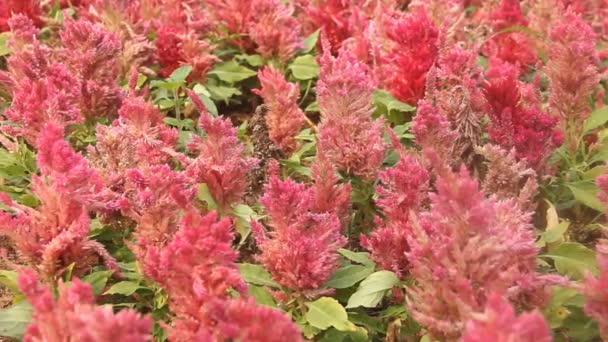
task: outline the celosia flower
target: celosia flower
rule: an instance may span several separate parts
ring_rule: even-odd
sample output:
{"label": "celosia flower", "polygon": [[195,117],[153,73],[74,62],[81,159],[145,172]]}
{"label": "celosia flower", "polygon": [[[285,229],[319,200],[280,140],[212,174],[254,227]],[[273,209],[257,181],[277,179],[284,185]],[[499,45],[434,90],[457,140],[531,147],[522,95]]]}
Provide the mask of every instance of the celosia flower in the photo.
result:
{"label": "celosia flower", "polygon": [[388,41],[388,46],[381,56],[379,63],[380,67],[378,71],[384,87],[400,100],[414,105],[425,95],[426,74],[438,57],[438,49],[437,45],[438,31],[423,9],[410,13],[394,11],[391,15],[386,16],[384,25]]}
{"label": "celosia flower", "polygon": [[601,268],[600,275],[597,279],[591,275],[587,275],[584,291],[586,303],[585,306],[585,312],[599,323],[600,333],[602,339],[608,338],[608,291],[605,290],[608,288],[608,258],[605,256],[608,255],[608,250],[604,241],[598,247],[598,262]]}
{"label": "celosia flower", "polygon": [[105,184],[112,190],[123,194],[126,170],[134,168],[143,169],[153,166],[169,163],[172,156],[167,151],[173,151],[178,139],[178,133],[176,129],[171,128],[164,124],[163,120],[164,116],[156,106],[133,94],[125,98],[119,111],[119,117],[110,126],[100,125],[96,126],[96,145],[88,147],[88,159],[104,179]]}
{"label": "celosia flower", "polygon": [[270,178],[260,202],[266,207],[270,220],[269,225],[274,229],[268,233],[258,222],[252,222],[252,227],[256,241],[261,251],[257,257],[278,283],[294,291],[299,295],[314,296],[316,290],[324,284],[338,267],[337,261],[339,257],[337,250],[345,244],[346,240],[341,234],[341,226],[340,221],[334,210],[321,213],[313,211],[314,203],[313,198],[314,194],[312,190],[290,179],[282,180],[277,175],[278,165],[274,164]]}
{"label": "celosia flower", "polygon": [[234,300],[227,302],[219,302],[217,309],[212,312],[213,317],[218,321],[217,330],[221,331],[224,339],[228,338],[232,340],[256,342],[279,342],[288,341],[299,342],[303,341],[301,334],[297,326],[293,323],[289,317],[279,310],[267,306],[257,305],[253,299],[246,300]]}
{"label": "celosia flower", "polygon": [[316,159],[312,166],[312,175],[315,183],[311,186],[312,198],[312,212],[319,213],[330,212],[336,214],[343,224],[347,223],[351,201],[351,183],[340,184],[335,170],[331,164],[322,154],[318,154]]}
{"label": "celosia flower", "polygon": [[256,51],[265,58],[268,59],[275,57],[282,63],[286,63],[303,45],[303,41],[300,24],[293,16],[294,9],[290,3],[285,3],[279,0],[253,0],[253,9],[258,13],[254,17],[254,22],[249,26],[248,31],[252,40],[257,46]]}
{"label": "celosia flower", "polygon": [[[414,232],[408,240],[410,251],[407,256],[411,266],[410,273],[414,280],[414,285],[408,288],[408,305],[414,319],[431,333],[436,338],[451,340],[460,336],[468,320],[472,318],[474,313],[483,311],[490,294],[494,292],[514,300],[525,294],[533,293],[533,298],[545,299],[544,284],[539,275],[535,273],[537,248],[534,243],[534,234],[530,222],[530,213],[522,211],[513,200],[499,201],[492,198],[486,199],[464,167],[457,174],[446,169],[438,168],[440,175],[437,181],[437,194],[431,194],[431,211],[417,215],[412,223]],[[540,304],[526,302],[525,306]]]}
{"label": "celosia flower", "polygon": [[[25,138],[29,143],[34,144],[46,123],[52,122],[61,126],[65,126],[83,121],[78,110],[78,100],[80,96],[79,82],[66,67],[60,64],[52,64],[43,70],[30,70],[36,72],[44,73],[38,76],[33,75],[34,79],[27,77],[14,80],[13,93],[13,101],[10,107],[5,110],[4,115],[7,119],[19,125],[18,127],[2,126],[3,130]],[[14,56],[9,60],[9,64],[20,63],[13,58],[19,58]],[[35,48],[34,54],[38,53],[43,48]],[[30,60],[23,60],[20,62],[33,62]],[[22,70],[29,73],[29,70]]]}
{"label": "celosia flower", "polygon": [[96,306],[91,285],[75,278],[70,285],[61,284],[58,299],[54,299],[51,290],[40,283],[35,273],[31,270],[26,269],[20,272],[18,280],[20,288],[34,308],[33,315],[33,321],[27,328],[23,340],[28,342],[43,341],[87,341],[96,342],[119,341],[140,342],[151,341],[152,319],[148,316],[143,316],[131,309],[124,309],[115,314],[111,306]]}
{"label": "celosia flower", "polygon": [[529,168],[521,161],[517,161],[515,150],[507,151],[495,145],[488,144],[476,150],[486,159],[487,168],[482,185],[485,193],[495,195],[498,199],[505,200],[512,198],[516,198],[521,208],[535,210],[534,198],[537,194],[538,190],[538,183],[536,179],[537,175],[535,171]]}
{"label": "celosia flower", "polygon": [[9,30],[9,19],[16,14],[21,14],[26,16],[32,20],[38,27],[42,26],[43,22],[41,18],[42,15],[40,5],[38,0],[4,0],[0,2],[0,32],[7,31]]}
{"label": "celosia flower", "polygon": [[100,202],[103,189],[103,182],[96,170],[89,166],[87,159],[80,154],[75,152],[68,142],[64,140],[64,131],[62,127],[52,123],[45,125],[37,141],[36,147],[38,148],[37,163],[41,173],[51,179],[53,184],[57,191],[72,199],[89,206],[103,207],[104,203]]}
{"label": "celosia flower", "polygon": [[[253,0],[208,0],[206,3],[207,10],[210,12],[212,19],[216,24],[216,31],[223,32],[229,35],[236,35],[248,32],[248,28],[251,24],[257,12],[253,7]],[[244,49],[248,49],[252,48],[252,42],[244,38],[229,39],[229,41]]]}
{"label": "celosia flower", "polygon": [[100,243],[89,239],[90,220],[87,212],[81,204],[62,194],[38,177],[34,177],[32,181],[32,190],[41,203],[37,208],[26,207],[3,198],[3,204],[12,210],[0,212],[0,229],[3,235],[7,235],[11,238],[24,261],[34,268],[47,280],[53,282],[56,276],[60,275],[64,268],[74,264],[73,274],[77,275],[83,274],[102,259],[108,269],[118,269],[116,262]]}
{"label": "celosia flower", "polygon": [[300,91],[298,84],[286,81],[284,76],[277,70],[271,67],[262,68],[258,73],[258,77],[262,86],[261,89],[255,89],[254,92],[262,97],[268,109],[265,116],[265,119],[270,139],[278,146],[287,152],[293,151],[297,147],[295,137],[305,122],[305,116],[302,110],[298,106],[298,99]]}
{"label": "celosia flower", "polygon": [[[189,212],[182,218],[178,231],[167,245],[159,250],[151,246],[144,261],[144,272],[162,285],[170,297],[170,308],[176,316],[168,328],[169,339],[176,342],[200,340],[207,341],[239,340],[256,341],[274,341],[278,338],[300,341],[301,337],[295,324],[284,314],[277,310],[265,307],[259,307],[247,297],[245,284],[235,263],[239,253],[231,247],[234,236],[231,221],[227,219],[217,221],[217,214],[211,213],[203,217],[193,212]],[[242,298],[234,298],[230,290],[234,290],[240,294]]]}
{"label": "celosia flower", "polygon": [[384,158],[385,144],[382,138],[383,126],[381,120],[372,120],[372,93],[375,87],[375,83],[367,66],[357,61],[350,51],[342,50],[337,58],[332,56],[327,41],[324,42],[324,52],[319,61],[321,67],[319,80],[316,89],[321,116],[321,122],[319,126],[318,149],[338,170],[347,172],[369,181],[374,178]]}
{"label": "celosia flower", "polygon": [[570,150],[576,150],[579,138],[582,133],[583,123],[589,112],[589,98],[599,81],[598,68],[598,54],[595,46],[596,36],[591,27],[573,12],[567,11],[551,29],[550,34],[551,43],[550,48],[550,59],[545,70],[550,82],[550,107],[553,112],[561,117],[561,126],[566,136],[566,141]]}
{"label": "celosia flower", "polygon": [[595,277],[591,273],[586,274],[586,279],[583,285],[583,292],[585,296],[585,312],[599,323],[600,334],[603,340],[608,339],[608,240],[603,239],[596,246],[597,256],[597,260],[599,268],[599,276]]}
{"label": "celosia flower", "polygon": [[361,236],[361,245],[370,251],[372,258],[382,269],[391,270],[401,277],[405,276],[408,266],[406,254],[409,250],[407,239],[413,232],[409,222],[410,211],[418,209],[425,197],[424,192],[428,186],[430,177],[427,171],[416,158],[404,151],[400,151],[400,159],[394,167],[382,171],[379,176],[381,184],[375,188],[379,196],[376,203],[384,215],[384,220],[377,219],[378,227],[367,236]]}
{"label": "celosia flower", "polygon": [[192,71],[189,76],[189,79],[204,81],[208,72],[218,59],[217,57],[212,54],[214,47],[206,41],[198,37],[194,31],[171,25],[161,26],[158,32],[158,37],[155,42],[156,46],[156,56],[161,66],[160,75],[167,78],[176,68],[186,65],[192,66]]}
{"label": "celosia flower", "polygon": [[236,130],[228,118],[213,117],[207,111],[197,94],[189,90],[190,97],[200,112],[199,126],[205,133],[205,138],[194,135],[188,145],[188,149],[198,155],[195,159],[182,158],[187,163],[186,174],[197,182],[207,184],[213,197],[218,204],[221,213],[226,213],[234,203],[240,200],[244,193],[248,184],[247,175],[258,163],[258,159],[245,156],[245,147],[238,139]]}
{"label": "celosia flower", "polygon": [[120,105],[122,93],[117,83],[120,70],[118,60],[122,50],[120,39],[117,34],[108,31],[100,25],[83,20],[76,21],[67,20],[60,35],[63,48],[60,52],[60,58],[80,79],[81,92],[79,100],[80,113],[86,118],[93,119],[104,116],[109,117],[114,116]]}
{"label": "celosia flower", "polygon": [[351,38],[355,37],[357,32],[366,26],[363,18],[367,19],[363,12],[369,7],[373,8],[375,2],[371,1],[353,0],[299,0],[299,6],[302,10],[300,18],[306,31],[311,33],[319,29],[322,31],[322,35],[328,40],[332,49],[332,53],[336,53],[345,47],[343,43]]}
{"label": "celosia flower", "polygon": [[190,185],[190,179],[181,172],[173,171],[167,164],[163,164],[141,169],[130,169],[125,172],[124,196],[120,201],[119,206],[125,214],[135,220],[137,224],[135,235],[139,245],[136,254],[142,258],[148,246],[163,246],[175,234],[180,213],[185,210],[191,209],[195,191]]}
{"label": "celosia flower", "polygon": [[457,136],[457,132],[453,131],[447,117],[439,111],[439,109],[426,100],[422,100],[418,102],[417,111],[412,122],[412,131],[415,137],[415,142],[425,150],[431,150],[440,155],[445,160],[450,160]]}
{"label": "celosia flower", "polygon": [[555,128],[557,118],[546,113],[541,110],[539,100],[524,97],[526,90],[520,84],[517,78],[518,72],[514,66],[507,64],[498,64],[491,67],[487,72],[487,79],[484,89],[488,106],[487,110],[490,116],[489,136],[495,143],[508,150],[514,148],[518,158],[526,161],[533,169],[540,171],[546,166],[545,161],[558,143]]}
{"label": "celosia flower", "polygon": [[526,341],[551,342],[552,338],[550,330],[548,325],[541,313],[537,311],[523,314],[516,316],[515,311],[509,302],[497,294],[491,294],[487,301],[486,308],[483,314],[476,314],[474,318],[467,323],[465,332],[462,338],[462,342],[483,342],[490,341],[497,342]]}

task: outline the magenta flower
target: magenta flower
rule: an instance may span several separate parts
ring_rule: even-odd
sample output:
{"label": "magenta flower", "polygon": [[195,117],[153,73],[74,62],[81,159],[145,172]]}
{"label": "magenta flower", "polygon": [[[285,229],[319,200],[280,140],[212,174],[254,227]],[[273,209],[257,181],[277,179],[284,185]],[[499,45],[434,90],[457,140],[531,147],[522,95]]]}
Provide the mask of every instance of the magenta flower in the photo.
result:
{"label": "magenta flower", "polygon": [[540,100],[531,96],[525,96],[528,91],[518,80],[518,71],[514,66],[507,64],[496,64],[487,71],[487,80],[484,87],[490,119],[489,136],[495,143],[508,150],[514,148],[519,159],[526,161],[529,166],[538,171],[542,170],[545,166],[547,159],[555,147],[560,143],[555,128],[557,118],[541,110]]}
{"label": "magenta flower", "polygon": [[261,89],[255,89],[254,92],[262,97],[267,108],[265,119],[270,139],[278,146],[286,152],[290,152],[295,150],[297,146],[295,139],[305,122],[305,116],[302,110],[298,106],[298,101],[300,89],[298,84],[286,81],[284,76],[277,70],[272,67],[267,67],[262,69],[257,73],[261,84]]}
{"label": "magenta flower", "polygon": [[238,139],[236,130],[232,125],[229,119],[211,116],[206,110],[204,105],[196,94],[189,92],[191,98],[200,112],[199,125],[206,135],[204,139],[194,134],[187,148],[198,155],[195,159],[183,158],[186,163],[186,174],[198,183],[206,183],[219,207],[220,213],[226,213],[230,207],[241,199],[248,185],[247,176],[258,164],[258,159],[245,156],[245,146]]}
{"label": "magenta flower", "polygon": [[422,100],[418,102],[417,112],[412,122],[412,131],[415,137],[415,142],[426,151],[433,151],[439,155],[445,160],[452,160],[452,151],[455,149],[455,141],[458,135],[456,131],[452,130],[451,125],[447,117],[437,107],[426,100]]}
{"label": "magenta flower", "polygon": [[384,87],[400,100],[414,105],[424,97],[427,73],[438,57],[438,49],[437,45],[438,31],[434,24],[423,9],[419,9],[413,12],[394,11],[384,19],[385,33],[389,42],[381,56],[379,72]]}
{"label": "magenta flower", "polygon": [[583,292],[585,296],[585,305],[584,309],[586,313],[597,321],[599,325],[600,333],[603,340],[608,339],[608,241],[604,239],[599,242],[596,246],[597,256],[597,260],[600,270],[599,276],[595,277],[589,273],[586,275],[586,279],[583,285]]}
{"label": "magenta flower", "polygon": [[595,47],[597,37],[592,28],[578,15],[568,10],[550,30],[551,45],[549,49],[550,53],[550,59],[545,70],[550,82],[550,95],[549,100],[551,110],[561,118],[561,126],[566,136],[566,141],[570,149],[577,150],[579,136],[582,132],[584,120],[589,115],[589,99],[599,81],[598,65],[599,61],[598,53]]}
{"label": "magenta flower", "polygon": [[477,314],[467,324],[462,338],[462,342],[480,342],[493,341],[498,342],[525,341],[552,342],[551,332],[547,323],[541,313],[537,311],[526,313],[516,316],[515,311],[509,302],[497,294],[492,294],[488,299],[485,311],[481,314]]}
{"label": "magenta flower", "polygon": [[178,138],[177,130],[169,127],[163,123],[164,115],[154,106],[140,97],[131,94],[125,98],[119,110],[119,117],[110,126],[98,125],[96,129],[96,144],[88,148],[88,158],[93,166],[97,169],[109,188],[119,194],[123,194],[127,170],[134,168],[141,169],[169,163]]}
{"label": "magenta flower", "polygon": [[277,0],[252,0],[252,8],[255,12],[254,20],[247,29],[252,40],[257,46],[256,51],[266,59],[277,58],[281,63],[285,63],[295,55],[299,49],[303,47],[303,39],[300,24],[293,16],[294,10],[293,5]]}
{"label": "magenta flower", "polygon": [[354,55],[348,50],[342,50],[337,58],[332,56],[327,41],[324,42],[324,52],[319,61],[321,67],[319,80],[316,88],[321,116],[321,122],[319,126],[319,138],[318,149],[338,170],[350,173],[369,181],[374,178],[384,158],[385,144],[382,138],[383,126],[381,120],[372,120],[372,93],[375,87],[375,83],[367,66],[357,61]]}
{"label": "magenta flower", "polygon": [[[170,308],[176,316],[168,328],[169,339],[173,341],[214,340],[220,341],[231,339],[258,341],[273,341],[277,338],[289,338],[299,342],[301,338],[298,329],[287,316],[277,310],[257,306],[247,298],[245,282],[241,278],[236,262],[239,253],[231,247],[234,236],[230,219],[217,220],[217,214],[211,213],[203,217],[193,212],[188,212],[181,220],[178,231],[167,245],[159,250],[151,245],[144,260],[144,270],[147,275],[161,284],[170,297]],[[236,299],[230,290],[238,292],[241,297]]]}
{"label": "magenta flower", "polygon": [[[530,213],[523,212],[513,200],[499,201],[492,198],[486,199],[477,184],[463,167],[458,174],[445,169],[439,169],[440,176],[437,181],[437,194],[431,194],[431,210],[412,218],[413,234],[407,239],[411,251],[406,254],[411,266],[410,273],[415,281],[413,286],[408,288],[408,306],[414,318],[436,338],[445,339],[456,339],[463,333],[466,321],[474,317],[474,313],[483,311],[491,293],[496,293],[518,302],[525,307],[539,305],[546,299],[545,279],[535,272],[537,248],[534,243],[534,235],[530,221]],[[528,298],[533,298],[536,302],[530,303]]]}
{"label": "magenta flower", "polygon": [[68,341],[72,340],[98,342],[116,341],[143,342],[152,340],[151,332],[152,320],[149,316],[143,316],[131,309],[124,309],[115,314],[110,306],[96,306],[91,285],[74,278],[71,285],[60,284],[59,298],[54,299],[51,290],[40,283],[34,271],[26,269],[19,273],[19,286],[34,309],[33,315],[33,322],[28,326],[23,340],[28,342],[43,341]]}
{"label": "magenta flower", "polygon": [[277,176],[278,166],[275,164],[264,194],[260,200],[267,210],[272,231],[267,232],[262,225],[256,222],[252,222],[252,227],[256,241],[261,251],[257,258],[271,274],[278,283],[304,296],[314,296],[317,289],[325,284],[338,266],[337,262],[339,257],[337,250],[345,244],[346,240],[341,234],[341,223],[334,207],[325,212],[315,212],[315,190],[309,188],[290,179],[282,180]]}
{"label": "magenta flower", "polygon": [[406,255],[409,251],[408,238],[413,232],[409,220],[410,211],[418,209],[425,198],[425,193],[427,189],[430,177],[427,171],[416,158],[405,151],[401,151],[399,162],[393,167],[381,172],[379,176],[381,183],[376,189],[379,197],[376,202],[384,216],[384,220],[376,219],[379,227],[375,229],[367,236],[361,236],[361,245],[371,251],[372,258],[382,269],[391,270],[401,277],[405,276],[409,265]]}
{"label": "magenta flower", "polygon": [[111,117],[115,115],[121,103],[122,93],[118,85],[118,81],[120,70],[119,58],[122,51],[121,42],[119,36],[106,30],[103,26],[84,20],[75,21],[67,19],[63,30],[60,35],[63,47],[59,52],[59,59],[64,63],[78,76],[81,88],[79,102],[81,115],[89,119],[93,119],[101,117]]}

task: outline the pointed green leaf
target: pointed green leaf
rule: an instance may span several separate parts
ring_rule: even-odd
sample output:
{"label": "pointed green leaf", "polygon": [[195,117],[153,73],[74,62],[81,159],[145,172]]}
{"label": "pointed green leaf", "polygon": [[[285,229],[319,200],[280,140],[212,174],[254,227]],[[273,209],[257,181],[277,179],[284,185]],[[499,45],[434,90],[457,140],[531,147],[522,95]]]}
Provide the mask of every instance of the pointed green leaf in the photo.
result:
{"label": "pointed green leaf", "polygon": [[341,255],[350,260],[363,265],[370,267],[375,267],[375,263],[369,258],[369,253],[363,252],[355,252],[345,249],[338,249],[338,251]]}
{"label": "pointed green leaf", "polygon": [[115,284],[108,289],[104,294],[121,294],[119,295],[129,296],[136,292],[139,288],[144,288],[138,284],[140,283],[129,281],[122,281]]}
{"label": "pointed green leaf", "polygon": [[360,306],[369,307],[375,307],[381,300],[384,296],[387,290],[388,290],[399,283],[398,277],[392,272],[383,270],[374,273],[367,277],[359,286],[356,292],[348,300],[347,308],[352,308]]}
{"label": "pointed green leaf", "polygon": [[186,80],[186,79],[193,69],[192,66],[183,66],[174,70],[172,73],[169,77],[170,80],[177,82],[182,82]]}
{"label": "pointed green leaf", "polygon": [[608,106],[604,106],[592,112],[586,120],[584,124],[584,131],[587,132],[592,130],[605,124],[608,120]]}
{"label": "pointed green leaf", "polygon": [[272,278],[270,274],[260,265],[247,263],[239,264],[239,268],[242,275],[246,282],[253,284],[258,285],[268,286],[278,288],[279,286]]}
{"label": "pointed green leaf", "polygon": [[583,279],[585,272],[588,271],[597,274],[598,270],[598,266],[596,262],[596,253],[590,249],[577,242],[564,242],[547,254],[542,256],[553,260],[556,268],[560,274],[569,276],[576,280]]}
{"label": "pointed green leaf", "polygon": [[331,326],[341,331],[352,331],[356,330],[356,326],[348,320],[348,316],[345,309],[336,299],[328,297],[322,297],[313,302],[306,303],[308,310],[305,316],[307,321],[313,326],[322,330],[328,329]]}
{"label": "pointed green leaf", "polygon": [[349,265],[341,268],[336,271],[326,285],[328,287],[338,289],[347,288],[351,286],[364,279],[372,273],[374,269],[368,266],[354,265]]}
{"label": "pointed green leaf", "polygon": [[0,310],[0,336],[10,337],[20,339],[31,321],[31,315],[33,310],[30,304],[26,300],[21,302]]}
{"label": "pointed green leaf", "polygon": [[319,72],[319,66],[313,55],[305,55],[297,57],[289,67],[294,77],[298,80],[307,80],[312,79],[318,76]]}
{"label": "pointed green leaf", "polygon": [[256,72],[248,68],[238,64],[234,59],[229,61],[217,64],[213,70],[208,73],[217,77],[221,80],[228,83],[232,84],[246,79],[256,75]]}
{"label": "pointed green leaf", "polygon": [[306,54],[311,52],[315,47],[318,41],[319,36],[320,32],[320,28],[314,32],[304,39],[302,52]]}

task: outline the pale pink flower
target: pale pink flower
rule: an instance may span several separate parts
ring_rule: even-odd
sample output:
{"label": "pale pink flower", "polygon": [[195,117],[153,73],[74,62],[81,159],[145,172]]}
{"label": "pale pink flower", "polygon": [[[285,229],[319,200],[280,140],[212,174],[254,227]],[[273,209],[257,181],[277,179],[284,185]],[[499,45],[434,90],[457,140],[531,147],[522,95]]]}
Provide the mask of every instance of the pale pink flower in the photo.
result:
{"label": "pale pink flower", "polygon": [[143,316],[131,309],[124,309],[114,314],[112,306],[96,306],[91,285],[74,278],[70,285],[61,284],[58,298],[54,299],[51,290],[40,283],[34,271],[26,269],[20,272],[18,280],[20,288],[34,308],[33,321],[27,328],[24,338],[26,342],[47,341],[68,341],[72,340],[98,342],[116,341],[139,342],[151,341],[152,319],[148,316]]}
{"label": "pale pink flower", "polygon": [[603,340],[608,339],[608,240],[602,239],[596,246],[597,256],[597,260],[599,268],[599,276],[595,277],[591,273],[586,274],[586,279],[583,285],[583,292],[585,296],[585,305],[584,309],[586,313],[597,321],[599,325],[600,333]]}
{"label": "pale pink flower", "polygon": [[259,161],[255,158],[246,156],[244,144],[238,140],[236,129],[228,118],[213,117],[206,109],[197,94],[190,90],[189,94],[201,114],[199,121],[199,126],[206,133],[204,138],[194,134],[188,145],[188,150],[196,154],[195,159],[183,158],[186,163],[186,174],[198,183],[206,183],[219,207],[220,213],[226,213],[230,207],[241,199],[248,185],[247,176],[257,165]]}
{"label": "pale pink flower", "polygon": [[415,142],[425,150],[432,150],[446,160],[450,160],[454,149],[457,136],[457,132],[453,130],[447,116],[440,112],[438,108],[427,100],[422,100],[418,102],[417,111],[412,122],[412,131],[415,137]]}
{"label": "pale pink flower", "polygon": [[540,305],[546,298],[544,278],[535,272],[537,249],[534,243],[534,235],[530,221],[531,213],[523,212],[513,200],[498,201],[493,198],[485,198],[478,185],[463,167],[459,173],[454,173],[444,168],[438,168],[440,175],[437,181],[437,194],[430,194],[432,203],[430,211],[414,216],[412,223],[414,232],[408,240],[410,251],[406,254],[410,263],[410,273],[414,280],[414,285],[408,287],[408,306],[415,320],[429,331],[434,337],[451,340],[459,337],[464,329],[466,321],[472,318],[474,313],[483,311],[490,294],[494,292],[514,300],[521,298],[533,298],[537,303],[523,302],[519,305],[529,306]]}
{"label": "pale pink flower", "polygon": [[298,100],[300,92],[299,84],[288,82],[285,78],[279,71],[272,67],[266,67],[257,72],[261,85],[261,89],[255,89],[254,92],[262,97],[268,110],[265,115],[265,119],[270,139],[278,146],[286,152],[291,152],[298,146],[294,137],[298,134],[305,122],[305,116],[302,110],[298,106]]}
{"label": "pale pink flower", "polygon": [[372,94],[375,87],[375,83],[368,67],[357,60],[349,50],[342,50],[337,58],[332,56],[327,41],[324,42],[324,54],[318,59],[321,67],[319,80],[316,88],[321,117],[321,122],[319,126],[319,138],[318,149],[339,171],[343,171],[370,181],[374,178],[383,160],[386,147],[382,137],[383,125],[381,120],[373,120]]}
{"label": "pale pink flower", "polygon": [[256,13],[254,17],[254,21],[247,29],[252,40],[257,46],[256,51],[266,59],[270,59],[276,57],[281,63],[285,63],[294,56],[299,49],[303,47],[303,39],[301,31],[300,23],[293,17],[294,9],[291,3],[286,3],[279,0],[253,0],[252,6]]}
{"label": "pale pink flower", "polygon": [[381,183],[376,188],[379,197],[376,203],[382,211],[384,219],[377,218],[378,227],[367,236],[361,236],[361,245],[370,251],[372,258],[382,269],[391,270],[401,277],[405,276],[409,265],[406,254],[409,250],[407,238],[412,234],[412,228],[409,222],[410,211],[419,209],[426,196],[425,192],[428,186],[430,177],[427,171],[416,158],[404,151],[400,151],[400,159],[394,167],[382,171],[379,176]]}
{"label": "pale pink flower", "polygon": [[337,262],[339,257],[337,250],[345,244],[346,240],[341,234],[341,224],[334,208],[328,208],[328,212],[314,212],[314,190],[296,182],[290,179],[282,180],[277,175],[278,167],[275,163],[268,183],[265,187],[265,191],[260,201],[266,208],[269,216],[269,225],[274,229],[268,233],[261,224],[252,221],[252,227],[256,241],[261,251],[257,257],[278,283],[304,296],[314,296],[315,290],[324,285],[338,266]]}
{"label": "pale pink flower", "polygon": [[598,53],[596,49],[596,35],[588,24],[584,22],[580,16],[571,11],[567,11],[555,24],[550,31],[551,44],[549,49],[550,59],[545,70],[550,82],[550,95],[549,99],[551,111],[561,118],[561,127],[565,134],[568,147],[572,150],[577,150],[579,136],[582,132],[584,120],[589,115],[589,99],[599,81],[598,65],[599,61]]}
{"label": "pale pink flower", "polygon": [[120,66],[118,62],[122,49],[120,38],[117,34],[107,31],[103,26],[84,20],[67,20],[60,35],[63,46],[59,53],[60,61],[69,67],[79,77],[81,92],[79,107],[82,115],[86,118],[91,119],[102,117],[111,117],[116,114],[121,102],[122,92],[118,85]]}
{"label": "pale pink flower", "polygon": [[35,176],[32,181],[32,189],[35,196],[40,200],[41,204],[34,208],[27,207],[11,201],[7,197],[2,200],[11,211],[0,211],[0,230],[2,234],[10,237],[14,243],[19,254],[27,264],[35,268],[44,279],[52,283],[69,265],[74,264],[73,275],[85,274],[102,260],[108,269],[118,270],[118,266],[115,260],[100,243],[89,239],[90,221],[88,214],[84,207],[58,191],[39,177]]}
{"label": "pale pink flower", "polygon": [[499,342],[524,341],[535,342],[552,342],[552,337],[551,332],[547,323],[541,313],[537,311],[526,313],[516,316],[515,311],[511,304],[505,299],[497,294],[491,294],[487,301],[486,308],[484,312],[477,315],[467,323],[461,342],[484,342],[488,341]]}
{"label": "pale pink flower", "polygon": [[[228,339],[254,341],[273,341],[286,338],[296,341],[301,340],[300,334],[294,323],[283,313],[275,309],[260,307],[247,297],[246,286],[235,263],[239,253],[231,247],[234,235],[230,219],[217,220],[217,213],[211,213],[204,217],[194,212],[189,212],[181,220],[178,231],[167,245],[159,249],[151,245],[144,260],[144,270],[147,275],[161,284],[170,297],[170,308],[176,316],[168,328],[169,339],[173,341],[223,341]],[[237,291],[241,297],[236,299],[231,291]]]}

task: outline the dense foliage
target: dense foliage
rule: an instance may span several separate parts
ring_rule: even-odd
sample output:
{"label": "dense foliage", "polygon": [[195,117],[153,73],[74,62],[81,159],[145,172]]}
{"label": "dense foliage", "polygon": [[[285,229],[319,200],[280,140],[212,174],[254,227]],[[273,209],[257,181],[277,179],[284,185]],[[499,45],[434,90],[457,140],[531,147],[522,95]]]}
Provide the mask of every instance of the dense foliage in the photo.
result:
{"label": "dense foliage", "polygon": [[608,340],[608,95],[608,0],[0,0],[0,234],[7,237],[2,244],[0,279],[10,302],[0,313],[0,335],[26,341],[379,341],[581,341]]}

